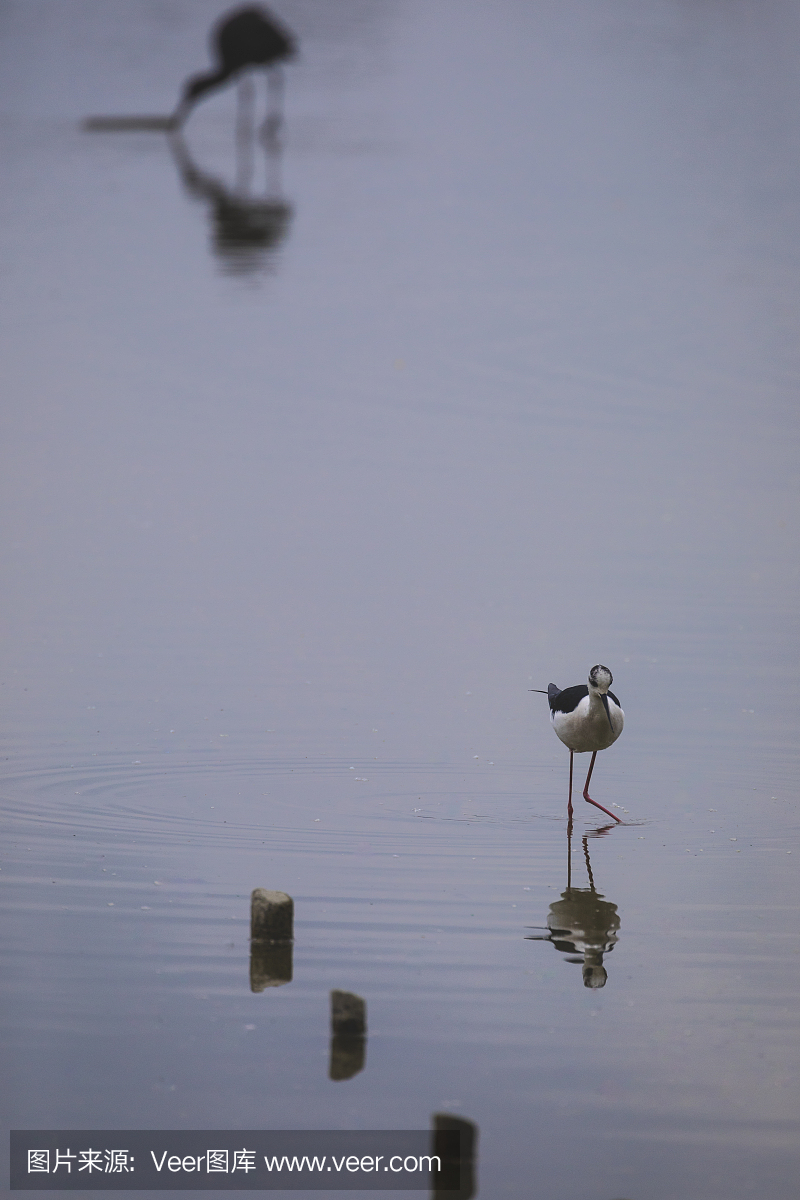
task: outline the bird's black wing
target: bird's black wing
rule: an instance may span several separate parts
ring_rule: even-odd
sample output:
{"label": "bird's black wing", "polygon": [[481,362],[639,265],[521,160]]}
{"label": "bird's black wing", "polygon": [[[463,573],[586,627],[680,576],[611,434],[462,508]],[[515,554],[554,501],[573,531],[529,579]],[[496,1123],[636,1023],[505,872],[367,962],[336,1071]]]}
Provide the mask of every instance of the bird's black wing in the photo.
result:
{"label": "bird's black wing", "polygon": [[588,686],[584,684],[572,686],[560,691],[552,683],[548,689],[548,696],[550,707],[553,712],[572,713],[581,700],[588,695]]}
{"label": "bird's black wing", "polygon": [[614,702],[621,710],[621,705],[617,697],[613,693],[609,691],[607,694]]}

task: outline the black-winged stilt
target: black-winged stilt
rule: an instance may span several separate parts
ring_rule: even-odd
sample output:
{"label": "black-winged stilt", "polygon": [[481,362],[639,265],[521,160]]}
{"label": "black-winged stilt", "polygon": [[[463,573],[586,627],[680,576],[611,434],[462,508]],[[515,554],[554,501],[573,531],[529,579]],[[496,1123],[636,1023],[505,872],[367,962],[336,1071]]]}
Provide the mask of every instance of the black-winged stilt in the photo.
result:
{"label": "black-winged stilt", "polygon": [[[212,51],[218,63],[214,71],[190,77],[185,83],[180,101],[172,119],[174,127],[180,126],[201,96],[227,83],[249,68],[264,68],[269,71],[283,61],[293,58],[298,50],[296,40],[289,30],[262,6],[248,6],[236,10],[221,19],[212,32]],[[273,113],[268,120],[271,133],[280,116]]]}
{"label": "black-winged stilt", "polygon": [[262,6],[246,6],[223,16],[212,29],[211,47],[216,63],[215,70],[189,77],[184,84],[176,111],[170,115],[95,116],[84,119],[83,129],[96,132],[156,130],[168,132],[179,130],[201,96],[238,78],[250,68],[263,68],[267,70],[267,82],[270,111],[264,125],[264,133],[268,140],[275,135],[281,123],[282,78],[278,64],[294,57],[297,52],[297,43],[293,34]]}
{"label": "black-winged stilt", "polygon": [[568,817],[571,823],[573,814],[572,800],[573,758],[575,753],[593,752],[583,791],[583,798],[619,823],[621,819],[589,796],[588,789],[597,753],[613,744],[621,734],[624,723],[624,714],[617,698],[609,689],[614,678],[608,668],[599,664],[590,669],[587,685],[575,685],[562,690],[551,682],[546,692],[541,689],[529,689],[547,695],[551,712],[551,722],[558,737],[570,750]]}

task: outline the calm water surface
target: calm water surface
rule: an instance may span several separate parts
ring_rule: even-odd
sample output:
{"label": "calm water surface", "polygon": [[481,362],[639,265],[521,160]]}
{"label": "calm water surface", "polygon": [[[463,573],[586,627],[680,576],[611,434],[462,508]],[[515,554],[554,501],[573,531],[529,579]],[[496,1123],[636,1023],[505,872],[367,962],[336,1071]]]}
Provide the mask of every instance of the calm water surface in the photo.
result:
{"label": "calm water surface", "polygon": [[[83,133],[84,116],[169,112],[182,78],[206,65],[206,32],[222,6],[207,0],[12,0],[2,6],[3,554],[4,1055],[5,1128],[427,1128],[435,1112],[465,1117],[478,1128],[476,1196],[560,1200],[783,1200],[796,1195],[798,1130],[797,475],[800,8],[783,2],[472,0],[281,0],[279,12],[301,39],[302,57],[288,72],[283,147],[264,153],[232,88],[198,108],[180,142],[158,133]],[[566,839],[567,752],[550,731],[545,699],[527,689],[582,682],[594,662],[608,663],[627,718],[623,738],[597,761],[594,796],[626,818],[616,829],[580,800],[571,847]],[[249,894],[257,886],[293,895],[297,925],[291,983],[250,991]],[[359,993],[369,1009],[366,1062],[350,1079],[329,1078],[329,992]],[[583,987],[583,953],[608,976],[603,988]]]}

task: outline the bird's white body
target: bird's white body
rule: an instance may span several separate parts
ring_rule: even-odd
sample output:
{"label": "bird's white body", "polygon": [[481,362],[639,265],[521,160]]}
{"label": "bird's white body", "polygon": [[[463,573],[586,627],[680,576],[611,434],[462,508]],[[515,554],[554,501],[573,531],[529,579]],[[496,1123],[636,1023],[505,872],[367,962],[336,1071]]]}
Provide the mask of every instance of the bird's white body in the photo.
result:
{"label": "bird's white body", "polygon": [[616,697],[609,689],[614,680],[608,667],[598,664],[590,670],[587,685],[576,685],[562,690],[552,683],[548,686],[547,693],[553,728],[559,738],[570,750],[568,821],[572,822],[573,757],[575,753],[591,752],[592,756],[583,791],[583,798],[619,823],[621,818],[590,797],[588,791],[597,753],[613,744],[621,734],[624,724],[624,714]]}
{"label": "bird's white body", "polygon": [[607,714],[599,692],[592,689],[587,696],[583,697],[572,712],[551,711],[551,719],[554,730],[559,738],[568,748],[576,753],[600,751],[612,745],[621,734],[624,724],[624,712],[611,697],[607,696],[608,710]]}

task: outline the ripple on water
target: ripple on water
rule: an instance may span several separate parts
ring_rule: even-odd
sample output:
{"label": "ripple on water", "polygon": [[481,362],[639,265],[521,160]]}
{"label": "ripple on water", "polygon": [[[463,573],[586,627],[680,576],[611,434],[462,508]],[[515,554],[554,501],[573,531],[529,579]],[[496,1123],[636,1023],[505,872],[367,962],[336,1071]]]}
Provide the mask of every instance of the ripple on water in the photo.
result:
{"label": "ripple on water", "polygon": [[[452,765],[384,762],[354,765],[335,760],[218,759],[202,752],[181,762],[158,754],[132,759],[127,755],[106,755],[42,766],[41,762],[21,763],[4,778],[0,809],[13,835],[38,838],[72,836],[93,841],[135,840],[137,845],[196,842],[212,845],[250,845],[261,836],[294,835],[304,846],[313,838],[317,850],[322,842],[338,851],[338,839],[357,833],[375,838],[418,840],[418,827],[424,823],[437,841],[436,826],[457,824],[495,827],[497,831],[533,822],[563,823],[555,805],[550,812],[533,805],[529,786],[508,790],[508,772],[499,790],[496,775],[479,779]],[[519,768],[529,778],[529,767]]]}

